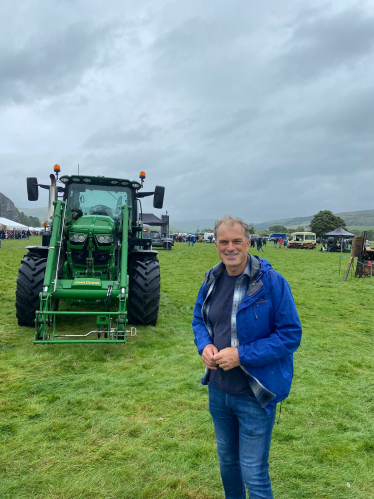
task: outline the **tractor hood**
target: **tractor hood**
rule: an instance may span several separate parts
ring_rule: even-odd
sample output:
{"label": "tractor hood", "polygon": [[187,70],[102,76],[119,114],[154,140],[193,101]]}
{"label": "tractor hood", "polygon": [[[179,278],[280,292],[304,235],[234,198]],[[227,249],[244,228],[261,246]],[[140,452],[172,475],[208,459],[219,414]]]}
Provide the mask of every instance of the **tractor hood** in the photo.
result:
{"label": "tractor hood", "polygon": [[81,217],[73,224],[71,228],[71,232],[95,233],[108,234],[113,232],[115,225],[114,221],[109,216],[97,215],[87,215]]}

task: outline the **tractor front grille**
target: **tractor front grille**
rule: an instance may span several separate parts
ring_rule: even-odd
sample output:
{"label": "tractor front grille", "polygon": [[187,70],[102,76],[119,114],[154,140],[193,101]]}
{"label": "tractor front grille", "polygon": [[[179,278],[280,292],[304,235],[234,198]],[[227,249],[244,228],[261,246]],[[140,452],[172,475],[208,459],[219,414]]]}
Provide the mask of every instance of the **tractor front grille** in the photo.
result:
{"label": "tractor front grille", "polygon": [[71,249],[71,256],[73,264],[82,265],[83,265],[86,263],[86,259],[88,255],[86,250]]}
{"label": "tractor front grille", "polygon": [[111,255],[109,251],[107,250],[96,250],[94,253],[94,264],[97,265],[106,265],[109,261],[111,257]]}

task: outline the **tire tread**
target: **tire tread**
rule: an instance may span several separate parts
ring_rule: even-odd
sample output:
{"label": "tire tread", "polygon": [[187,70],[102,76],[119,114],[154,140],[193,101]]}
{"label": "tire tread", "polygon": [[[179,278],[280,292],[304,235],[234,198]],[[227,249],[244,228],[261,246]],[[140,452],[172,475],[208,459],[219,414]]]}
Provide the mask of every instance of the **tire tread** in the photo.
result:
{"label": "tire tread", "polygon": [[160,275],[159,262],[156,256],[149,257],[135,256],[130,260],[129,267],[129,288],[128,311],[128,319],[131,324],[148,325],[156,325],[158,316],[160,296]]}
{"label": "tire tread", "polygon": [[34,327],[35,321],[35,314],[39,307],[39,294],[42,290],[47,262],[47,258],[34,253],[27,253],[21,261],[18,274],[16,292],[15,291],[16,297],[16,315],[20,326]]}

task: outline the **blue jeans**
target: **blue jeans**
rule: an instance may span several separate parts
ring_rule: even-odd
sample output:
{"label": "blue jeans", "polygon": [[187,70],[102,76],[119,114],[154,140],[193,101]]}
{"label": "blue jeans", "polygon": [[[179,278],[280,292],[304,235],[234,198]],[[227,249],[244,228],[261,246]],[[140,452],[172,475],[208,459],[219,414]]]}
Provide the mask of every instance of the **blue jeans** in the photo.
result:
{"label": "blue jeans", "polygon": [[246,499],[245,485],[248,489],[250,499],[273,499],[268,469],[269,469],[268,459],[276,410],[276,406],[269,416],[260,406],[257,401],[249,397],[242,397],[226,394],[209,382],[209,410],[213,420],[217,443],[217,447],[221,476],[225,493],[225,499]]}

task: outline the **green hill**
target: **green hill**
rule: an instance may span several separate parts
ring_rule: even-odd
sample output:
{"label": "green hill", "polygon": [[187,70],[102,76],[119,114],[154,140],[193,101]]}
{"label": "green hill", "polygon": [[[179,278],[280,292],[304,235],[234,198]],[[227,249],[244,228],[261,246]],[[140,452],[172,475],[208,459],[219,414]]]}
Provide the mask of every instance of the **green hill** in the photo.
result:
{"label": "green hill", "polygon": [[41,222],[43,224],[46,220],[47,222],[48,214],[48,208],[38,207],[34,208],[20,208],[19,210],[21,211],[26,215],[30,217],[34,217],[38,218]]}
{"label": "green hill", "polygon": [[282,225],[286,227],[296,227],[301,226],[308,227],[310,222],[314,216],[308,216],[306,217],[298,217],[282,219],[266,221],[259,223],[253,223],[255,230],[266,230],[270,227],[276,225]]}
{"label": "green hill", "polygon": [[370,227],[374,227],[374,210],[364,210],[366,211],[344,212],[335,214],[344,219],[348,227],[349,226]]}
{"label": "green hill", "polygon": [[[364,210],[366,211],[343,212],[334,214],[344,219],[348,227],[374,227],[374,210]],[[274,225],[283,225],[287,227],[296,227],[300,225],[306,227],[308,226],[314,215],[310,215],[312,216],[290,218],[266,221],[259,223],[254,224],[255,229],[260,230],[265,230]]]}

